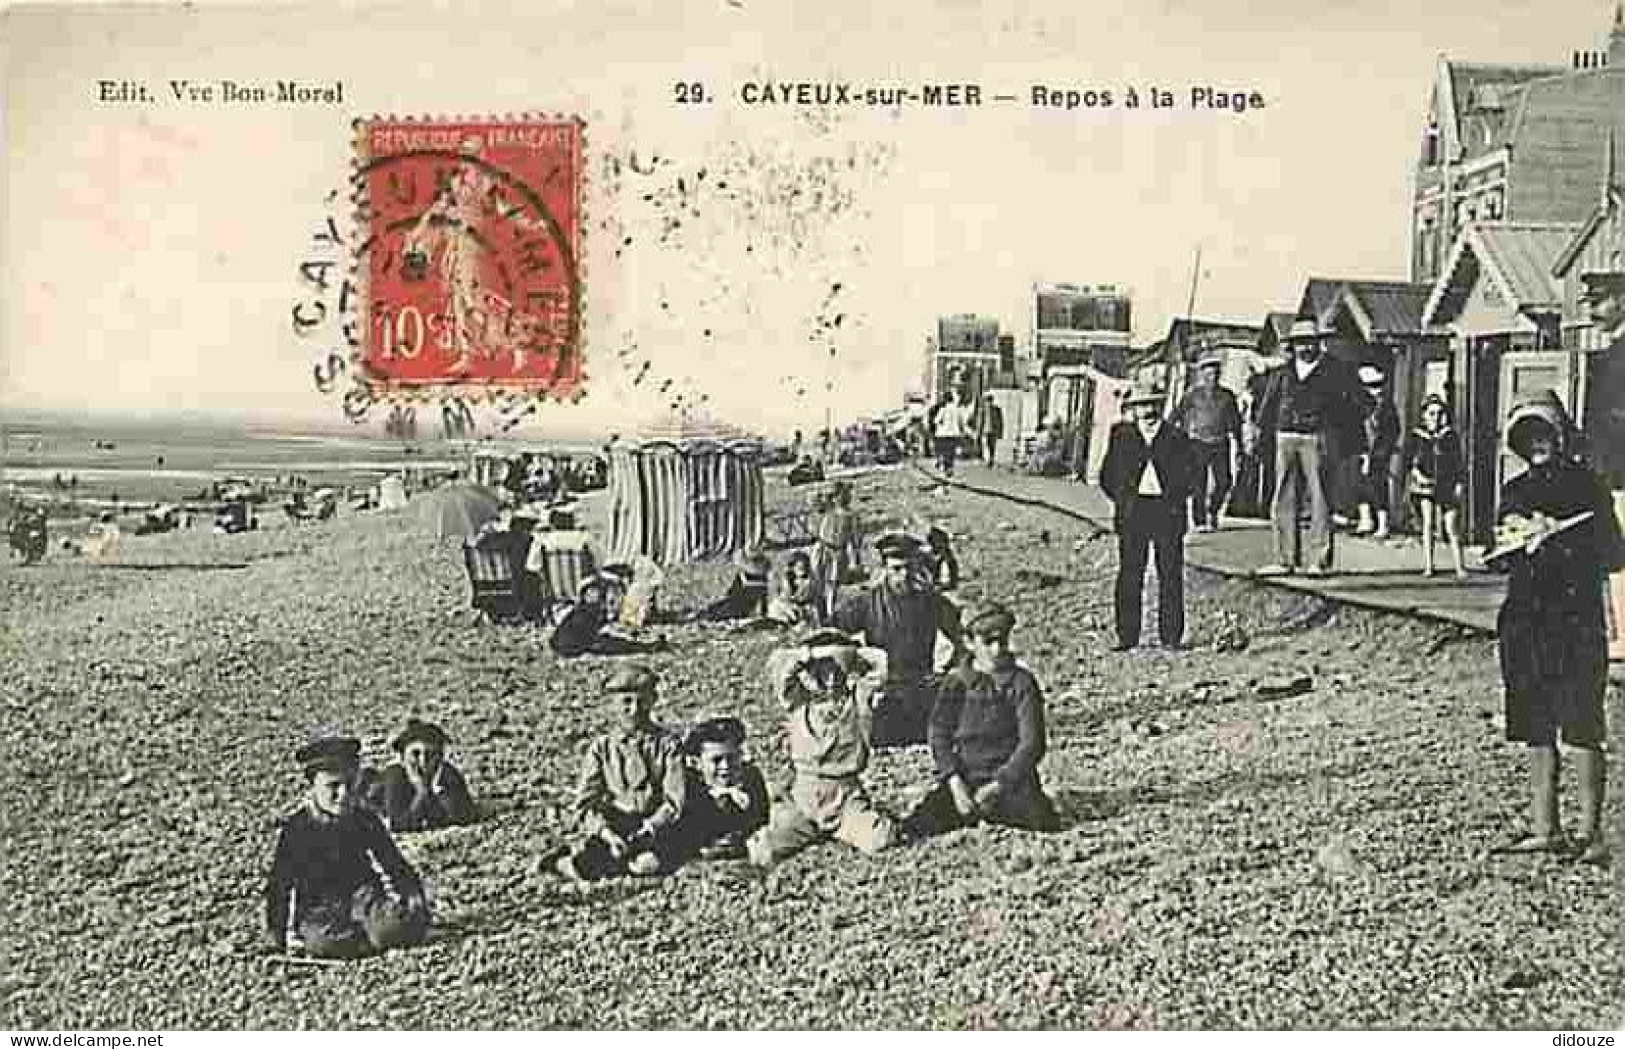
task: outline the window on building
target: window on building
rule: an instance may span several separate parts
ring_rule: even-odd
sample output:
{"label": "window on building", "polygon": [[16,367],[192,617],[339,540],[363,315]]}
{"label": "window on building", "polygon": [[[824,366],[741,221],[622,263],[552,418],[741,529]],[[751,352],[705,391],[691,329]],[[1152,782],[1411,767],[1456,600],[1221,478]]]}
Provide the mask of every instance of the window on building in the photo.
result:
{"label": "window on building", "polygon": [[1427,167],[1436,167],[1440,162],[1440,138],[1439,131],[1436,125],[1430,122],[1424,134],[1423,153],[1423,165]]}

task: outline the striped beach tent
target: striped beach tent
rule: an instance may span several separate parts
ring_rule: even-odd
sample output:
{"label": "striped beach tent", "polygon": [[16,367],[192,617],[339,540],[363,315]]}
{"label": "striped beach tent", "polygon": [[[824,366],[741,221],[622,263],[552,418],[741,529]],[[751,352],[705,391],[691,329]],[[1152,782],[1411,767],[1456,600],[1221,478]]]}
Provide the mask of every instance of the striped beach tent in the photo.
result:
{"label": "striped beach tent", "polygon": [[625,561],[642,554],[665,566],[729,556],[760,545],[764,535],[764,497],[759,442],[732,428],[685,419],[653,426],[635,442],[616,442],[609,451],[611,512],[610,558]]}

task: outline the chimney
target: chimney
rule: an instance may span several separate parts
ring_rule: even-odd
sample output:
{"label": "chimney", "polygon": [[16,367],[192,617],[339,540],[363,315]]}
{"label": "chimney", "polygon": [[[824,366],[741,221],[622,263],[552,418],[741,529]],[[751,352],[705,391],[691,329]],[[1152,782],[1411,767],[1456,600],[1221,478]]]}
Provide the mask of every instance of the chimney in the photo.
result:
{"label": "chimney", "polygon": [[1609,35],[1605,62],[1610,65],[1625,65],[1625,0],[1620,0],[1616,4],[1614,23]]}

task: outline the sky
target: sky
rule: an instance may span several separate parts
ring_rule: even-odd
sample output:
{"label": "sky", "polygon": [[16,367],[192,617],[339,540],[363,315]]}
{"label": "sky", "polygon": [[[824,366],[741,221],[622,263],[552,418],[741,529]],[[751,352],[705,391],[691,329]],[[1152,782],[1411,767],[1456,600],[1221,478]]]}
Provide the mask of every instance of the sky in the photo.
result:
{"label": "sky", "polygon": [[[709,2],[363,7],[341,12],[284,5],[204,2],[166,9],[21,7],[0,15],[5,160],[0,269],[0,409],[140,414],[204,413],[279,422],[341,419],[339,395],[318,393],[310,374],[322,348],[293,334],[289,310],[309,293],[296,269],[349,173],[352,118],[374,114],[433,116],[535,112],[578,115],[587,122],[585,261],[587,395],[578,405],[545,404],[526,430],[625,430],[683,403],[753,430],[780,431],[890,408],[921,382],[926,342],[940,313],[989,313],[1028,342],[1033,282],[1113,283],[1134,295],[1136,345],[1154,341],[1187,306],[1194,251],[1202,249],[1196,314],[1255,323],[1269,309],[1293,309],[1308,275],[1404,279],[1412,171],[1438,58],[1567,64],[1573,49],[1601,47],[1614,10],[1605,0],[1442,0],[1418,10],[1367,0],[1328,5],[1324,15],[1287,0],[1036,2],[1032,0],[904,0],[830,17],[831,5],[715,0]],[[764,82],[965,83],[1018,100],[957,108],[752,106],[740,90]],[[175,102],[167,84],[280,79],[344,83],[343,105]],[[1070,110],[1030,105],[1033,86],[1112,93],[1114,106]],[[1265,107],[1247,113],[1191,108],[1191,87],[1261,93]],[[101,79],[147,83],[153,102],[99,102]],[[675,85],[697,82],[711,101],[681,105]],[[1150,108],[1150,86],[1173,92],[1175,107]]]}

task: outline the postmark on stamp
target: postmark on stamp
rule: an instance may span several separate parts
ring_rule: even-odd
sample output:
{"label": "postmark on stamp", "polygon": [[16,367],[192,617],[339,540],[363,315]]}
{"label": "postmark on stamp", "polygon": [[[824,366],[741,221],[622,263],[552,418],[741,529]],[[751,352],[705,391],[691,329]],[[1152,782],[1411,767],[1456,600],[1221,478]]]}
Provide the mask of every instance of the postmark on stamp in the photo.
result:
{"label": "postmark on stamp", "polygon": [[483,391],[571,397],[583,382],[581,232],[583,125],[574,119],[415,120],[378,118],[357,122],[355,181],[360,203],[356,265],[358,289],[356,376],[373,391],[465,396]]}

